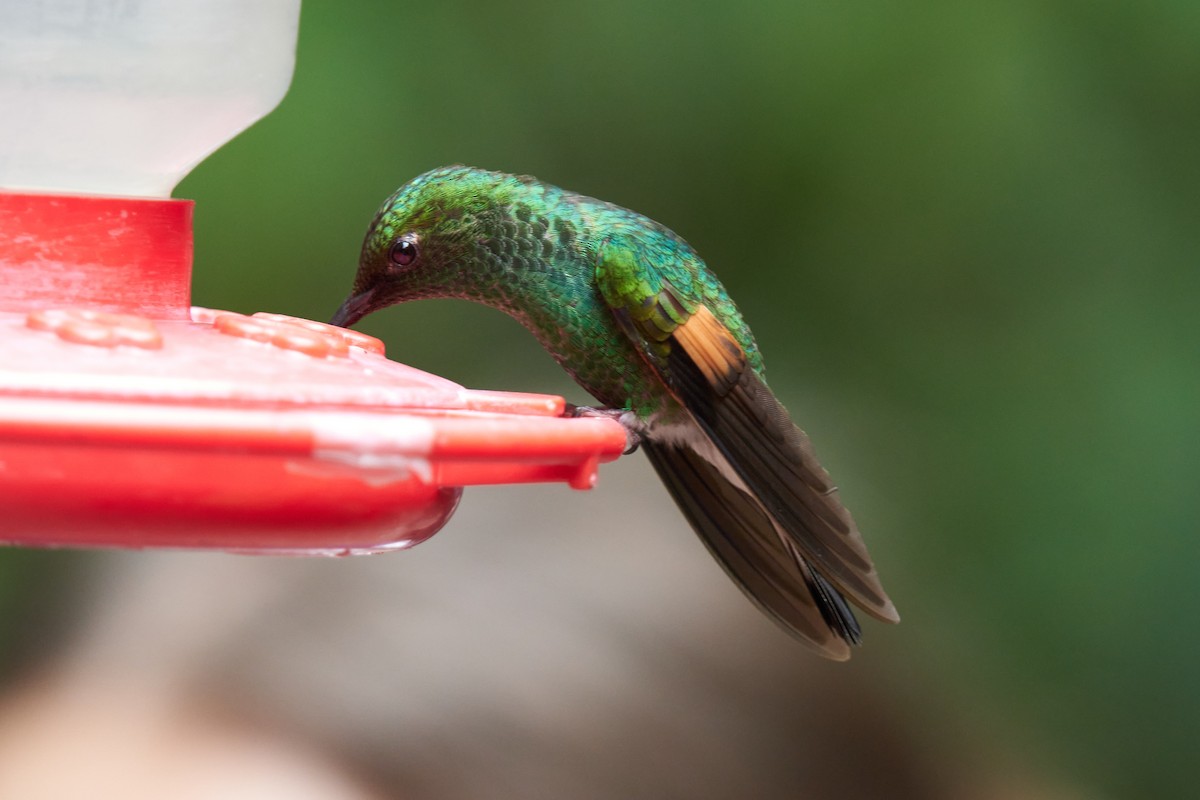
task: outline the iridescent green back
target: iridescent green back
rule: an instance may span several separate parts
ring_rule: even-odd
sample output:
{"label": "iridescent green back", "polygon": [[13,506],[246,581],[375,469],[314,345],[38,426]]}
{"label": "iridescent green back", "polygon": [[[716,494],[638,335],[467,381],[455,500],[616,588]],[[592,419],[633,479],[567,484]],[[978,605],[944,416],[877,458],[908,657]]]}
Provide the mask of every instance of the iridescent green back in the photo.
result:
{"label": "iridescent green back", "polygon": [[460,297],[498,308],[522,322],[577,381],[604,405],[631,408],[643,415],[677,408],[660,379],[620,327],[596,284],[596,267],[602,253],[615,243],[638,255],[623,292],[632,299],[657,293],[666,279],[687,305],[705,304],[732,332],[746,352],[750,365],[761,374],[761,357],[750,332],[722,285],[690,246],[669,229],[635,212],[527,178],[463,167],[447,167],[424,174],[402,187],[388,202],[370,228],[363,258],[382,259],[392,239],[408,230],[425,230],[431,256],[440,260],[436,267],[412,278],[403,299],[422,297]]}

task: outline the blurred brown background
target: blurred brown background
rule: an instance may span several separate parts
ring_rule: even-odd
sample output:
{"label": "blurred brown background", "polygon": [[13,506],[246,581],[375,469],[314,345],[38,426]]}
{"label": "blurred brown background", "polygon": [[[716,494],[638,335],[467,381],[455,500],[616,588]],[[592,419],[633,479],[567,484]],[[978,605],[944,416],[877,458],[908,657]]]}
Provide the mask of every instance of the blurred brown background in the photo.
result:
{"label": "blurred brown background", "polygon": [[[718,271],[756,330],[774,387],[811,435],[859,522],[905,622],[894,628],[866,622],[866,644],[847,665],[822,662],[788,639],[746,603],[687,529],[640,455],[609,465],[590,494],[555,486],[470,490],[448,528],[412,552],[340,561],[179,554],[0,551],[0,797],[790,798],[1115,798],[1188,796],[1200,718],[1197,501],[1200,202],[1200,5],[1119,2],[1010,4],[618,3],[305,2],[294,87],[278,110],[202,164],[176,193],[197,200],[196,304],[328,318],[349,287],[363,230],[381,199],[414,174],[451,161],[529,174],[640,210],[684,234]],[[456,302],[426,302],[388,311],[364,323],[398,359],[474,387],[551,392],[586,401],[520,327],[498,313]]]}

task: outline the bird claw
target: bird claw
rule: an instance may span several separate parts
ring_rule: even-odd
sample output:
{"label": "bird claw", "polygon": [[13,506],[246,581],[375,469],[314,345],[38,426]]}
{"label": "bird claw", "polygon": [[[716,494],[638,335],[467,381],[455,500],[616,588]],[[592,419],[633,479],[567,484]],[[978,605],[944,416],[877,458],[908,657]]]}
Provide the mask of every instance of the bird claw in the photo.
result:
{"label": "bird claw", "polygon": [[577,406],[573,404],[567,403],[564,412],[564,416],[578,418],[585,417],[613,419],[622,425],[626,432],[627,446],[622,455],[629,455],[634,453],[639,449],[642,439],[641,434],[630,425],[630,411],[624,409]]}

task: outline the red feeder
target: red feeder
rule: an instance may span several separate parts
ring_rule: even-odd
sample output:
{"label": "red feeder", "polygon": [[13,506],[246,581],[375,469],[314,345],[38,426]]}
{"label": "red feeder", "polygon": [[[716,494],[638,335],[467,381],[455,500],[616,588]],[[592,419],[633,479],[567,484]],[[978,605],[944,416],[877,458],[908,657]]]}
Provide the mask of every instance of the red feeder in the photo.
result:
{"label": "red feeder", "polygon": [[607,419],[564,418],[562,397],[475,391],[386,359],[381,341],[353,331],[276,314],[242,314],[188,307],[191,255],[191,201],[0,193],[0,541],[30,545],[217,548],[229,550],[349,554],[407,547],[428,537],[446,523],[466,485],[560,481],[581,489],[593,485],[598,463],[617,458],[626,444],[623,428]]}
{"label": "red feeder", "polygon": [[191,201],[163,199],[193,164],[276,105],[286,90],[293,67],[299,0],[261,5],[180,0],[82,11],[20,6],[0,25],[0,94],[8,99],[0,123],[0,242],[0,542],[26,545],[217,548],[226,550],[344,554],[406,547],[426,538],[446,523],[466,485],[546,481],[591,487],[598,463],[616,458],[625,446],[624,430],[609,419],[565,419],[559,397],[473,391],[386,359],[378,339],[327,325],[268,313],[251,316],[190,307]]}

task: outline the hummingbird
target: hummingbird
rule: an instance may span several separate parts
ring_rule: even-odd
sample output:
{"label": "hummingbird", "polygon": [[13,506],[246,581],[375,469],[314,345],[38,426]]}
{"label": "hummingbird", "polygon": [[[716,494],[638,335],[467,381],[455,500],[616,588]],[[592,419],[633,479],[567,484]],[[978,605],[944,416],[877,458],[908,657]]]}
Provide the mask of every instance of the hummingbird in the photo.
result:
{"label": "hummingbird", "polygon": [[743,592],[782,627],[823,656],[844,661],[862,636],[851,604],[885,623],[899,621],[855,524],[808,441],[766,383],[762,356],[749,328],[718,278],[685,240],[660,223],[620,206],[564,190],[533,178],[456,165],[432,170],[406,183],[384,202],[367,229],[352,290],[330,324],[349,327],[370,313],[401,302],[424,298],[460,298],[499,309],[524,324],[568,374],[602,405],[574,413],[611,415],[625,426],[634,450],[639,445],[695,532]]}

